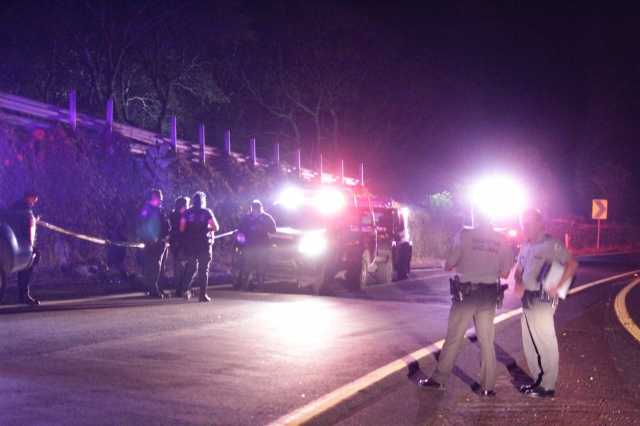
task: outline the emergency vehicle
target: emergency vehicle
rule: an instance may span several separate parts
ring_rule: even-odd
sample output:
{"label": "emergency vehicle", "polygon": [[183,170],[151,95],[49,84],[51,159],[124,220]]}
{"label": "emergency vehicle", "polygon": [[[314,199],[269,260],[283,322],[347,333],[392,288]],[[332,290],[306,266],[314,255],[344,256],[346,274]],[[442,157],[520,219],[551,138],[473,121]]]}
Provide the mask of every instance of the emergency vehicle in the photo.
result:
{"label": "emergency vehicle", "polygon": [[376,265],[378,280],[384,284],[391,282],[395,271],[398,279],[404,279],[408,278],[412,253],[412,243],[410,240],[408,224],[408,210],[395,207],[392,198],[386,198],[376,197],[372,199],[374,215],[378,234],[378,254],[376,258]]}
{"label": "emergency vehicle", "polygon": [[[356,185],[317,185],[287,188],[267,211],[275,219],[277,232],[271,235],[271,244],[268,248],[268,261],[265,277],[266,286],[271,281],[291,281],[302,287],[311,287],[313,294],[331,293],[335,278],[342,279],[353,289],[358,290],[365,288],[369,271],[374,268],[377,255],[377,233],[370,193],[364,186]],[[243,260],[244,235],[236,234],[232,263],[235,288],[250,289],[255,283],[255,277],[251,276],[240,282],[240,272]]]}

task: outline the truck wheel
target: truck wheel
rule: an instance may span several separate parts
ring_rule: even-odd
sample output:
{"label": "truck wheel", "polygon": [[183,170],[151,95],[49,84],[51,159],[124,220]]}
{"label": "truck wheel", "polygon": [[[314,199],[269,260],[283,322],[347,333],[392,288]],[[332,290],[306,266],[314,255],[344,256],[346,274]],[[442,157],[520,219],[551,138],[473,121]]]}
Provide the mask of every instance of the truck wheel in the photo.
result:
{"label": "truck wheel", "polygon": [[351,288],[355,290],[363,290],[366,286],[368,274],[368,269],[370,261],[370,255],[367,249],[363,254],[361,258],[360,263],[357,267],[347,272],[347,280]]}
{"label": "truck wheel", "polygon": [[381,284],[386,284],[392,282],[393,270],[393,263],[390,257],[388,261],[384,262],[377,263],[377,267],[378,279]]}
{"label": "truck wheel", "polygon": [[2,303],[4,295],[6,290],[7,282],[7,277],[5,273],[4,269],[1,264],[0,267],[0,304]]}

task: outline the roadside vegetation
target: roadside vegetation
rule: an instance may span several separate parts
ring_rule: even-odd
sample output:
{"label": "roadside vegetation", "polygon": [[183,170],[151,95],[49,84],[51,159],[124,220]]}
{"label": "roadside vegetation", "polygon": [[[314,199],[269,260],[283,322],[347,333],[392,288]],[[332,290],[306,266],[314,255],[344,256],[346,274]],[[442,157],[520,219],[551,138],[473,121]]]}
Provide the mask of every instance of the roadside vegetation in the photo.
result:
{"label": "roadside vegetation", "polygon": [[[272,203],[276,189],[294,178],[283,173],[250,168],[248,164],[222,157],[203,165],[174,154],[168,145],[149,149],[145,157],[132,156],[127,140],[116,134],[112,135],[70,130],[67,126],[56,125],[46,128],[30,128],[8,124],[0,118],[0,188],[0,208],[6,208],[21,197],[26,189],[34,189],[41,195],[35,210],[42,220],[76,233],[114,241],[135,242],[137,238],[135,233],[137,213],[145,201],[145,195],[150,188],[161,188],[165,195],[165,208],[170,211],[176,198],[182,195],[191,196],[196,190],[204,191],[221,227],[219,234],[234,230],[253,199],[260,198],[266,204]],[[42,249],[42,263],[36,270],[36,277],[42,274],[75,277],[85,277],[90,275],[87,271],[123,271],[134,275],[140,272],[139,249],[96,244],[38,227],[38,244]],[[413,264],[437,266],[452,242],[453,237],[468,220],[468,205],[447,191],[425,197],[421,206],[410,206],[409,227],[413,244]],[[570,248],[577,253],[595,252],[597,226],[580,218],[567,218],[548,221],[548,232],[562,239],[568,234]],[[617,223],[603,223],[601,230],[601,252],[637,248],[640,237],[640,227]],[[213,269],[227,270],[233,241],[231,237],[223,237],[215,242]]]}

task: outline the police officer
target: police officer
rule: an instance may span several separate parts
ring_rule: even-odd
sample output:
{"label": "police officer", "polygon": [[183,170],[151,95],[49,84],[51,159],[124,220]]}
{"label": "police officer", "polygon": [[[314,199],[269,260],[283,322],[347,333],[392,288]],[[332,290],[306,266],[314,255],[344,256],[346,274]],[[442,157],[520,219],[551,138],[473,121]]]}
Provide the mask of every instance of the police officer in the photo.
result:
{"label": "police officer", "polygon": [[187,209],[190,199],[189,197],[181,196],[176,199],[174,209],[169,216],[170,227],[169,250],[173,262],[174,278],[174,282],[176,290],[176,296],[181,297],[183,293],[181,280],[184,267],[184,257],[181,252],[181,241],[180,222],[183,214]]}
{"label": "police officer", "polygon": [[192,196],[192,207],[185,211],[180,222],[180,228],[183,246],[185,263],[184,270],[180,281],[183,295],[188,300],[191,296],[190,288],[185,288],[185,280],[191,278],[197,270],[200,290],[199,302],[208,302],[211,300],[206,293],[208,282],[208,276],[209,266],[212,259],[212,255],[213,233],[219,229],[218,224],[215,217],[210,209],[206,208],[206,196],[203,192],[199,191]]}
{"label": "police officer", "polygon": [[[535,380],[532,384],[521,386],[520,391],[531,397],[555,397],[555,388],[559,367],[559,352],[554,323],[556,304],[551,302],[557,295],[557,287],[573,277],[578,267],[578,262],[567,250],[562,242],[544,233],[544,226],[540,212],[534,208],[521,212],[521,224],[525,241],[518,256],[515,278],[515,294],[523,300],[523,314],[521,318],[523,345],[528,366]],[[556,261],[565,265],[564,273],[555,287],[547,290],[548,298],[543,292],[539,277],[544,264],[551,261]]]}
{"label": "police officer", "polygon": [[33,266],[39,262],[40,253],[35,246],[36,236],[36,223],[37,221],[32,209],[37,201],[38,197],[37,193],[32,190],[27,190],[22,199],[12,205],[11,210],[12,223],[17,237],[21,240],[29,241],[33,251],[34,255],[33,261],[27,269],[22,270],[17,273],[17,282],[19,293],[19,303],[31,305],[40,305],[39,301],[33,298],[30,294],[29,286],[31,277],[33,272]]}
{"label": "police officer", "polygon": [[270,241],[269,233],[276,233],[276,224],[272,216],[264,212],[262,204],[258,199],[252,201],[251,212],[242,219],[238,227],[238,232],[245,236],[245,247],[243,251],[243,267],[239,278],[243,283],[251,272],[254,262],[256,266],[256,273],[259,285],[264,283],[267,260],[267,252]]}
{"label": "police officer", "polygon": [[460,301],[454,298],[452,303],[445,342],[441,351],[437,368],[431,377],[418,383],[424,387],[442,389],[452,370],[457,356],[463,342],[465,332],[472,318],[474,323],[480,348],[480,371],[478,381],[481,397],[492,397],[496,395],[494,390],[496,362],[494,344],[494,320],[497,298],[497,284],[498,278],[506,279],[514,263],[513,253],[505,236],[495,231],[491,225],[491,215],[474,206],[473,215],[474,229],[462,229],[455,237],[453,246],[443,265],[446,272],[455,268],[461,282],[460,287],[468,290]]}
{"label": "police officer", "polygon": [[158,281],[162,265],[166,252],[166,238],[169,232],[170,227],[169,222],[162,208],[163,195],[160,189],[152,189],[149,193],[149,197],[147,202],[140,211],[139,218],[139,234],[142,241],[145,245],[143,252],[145,261],[146,277],[146,282],[150,297],[155,298],[163,298],[164,294],[158,289]]}

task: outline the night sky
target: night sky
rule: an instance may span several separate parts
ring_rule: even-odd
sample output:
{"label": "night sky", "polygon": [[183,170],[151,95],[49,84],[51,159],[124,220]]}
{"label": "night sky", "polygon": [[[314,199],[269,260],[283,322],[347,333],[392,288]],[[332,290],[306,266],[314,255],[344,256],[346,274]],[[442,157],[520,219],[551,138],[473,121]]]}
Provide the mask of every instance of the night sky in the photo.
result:
{"label": "night sky", "polygon": [[[402,35],[404,53],[432,84],[435,99],[434,121],[416,148],[421,155],[411,155],[412,172],[420,175],[425,193],[432,193],[451,188],[451,181],[463,181],[496,169],[517,173],[524,168],[509,156],[516,148],[531,145],[538,149],[559,184],[560,195],[575,213],[590,211],[590,197],[602,197],[594,192],[590,176],[602,165],[612,162],[632,173],[633,187],[637,186],[640,149],[640,35],[640,8],[637,3],[595,2],[541,2],[534,6],[526,2],[450,2],[420,3],[385,9],[388,24]],[[637,196],[630,194],[627,207],[637,212]]]}
{"label": "night sky", "polygon": [[[367,48],[375,83],[360,88],[361,99],[373,102],[384,91],[389,122],[408,132],[405,139],[391,148],[392,155],[365,151],[361,143],[345,148],[348,163],[364,161],[367,183],[377,194],[389,194],[402,201],[419,203],[429,194],[455,190],[457,184],[467,184],[489,172],[504,171],[532,186],[533,204],[546,197],[547,212],[589,215],[592,198],[616,197],[616,204],[609,207],[621,220],[639,217],[640,206],[634,189],[640,185],[640,99],[640,2],[530,2],[444,1],[426,2],[346,1],[330,2],[356,18],[366,20],[375,31]],[[289,27],[312,2],[235,2],[246,16],[255,38],[275,37]],[[594,183],[593,177],[617,189],[605,195]],[[6,26],[11,19],[6,5],[0,9],[0,25]],[[49,19],[45,16],[33,16],[32,23]],[[218,22],[213,14],[208,21],[214,25]],[[357,169],[350,164],[350,175]]]}

